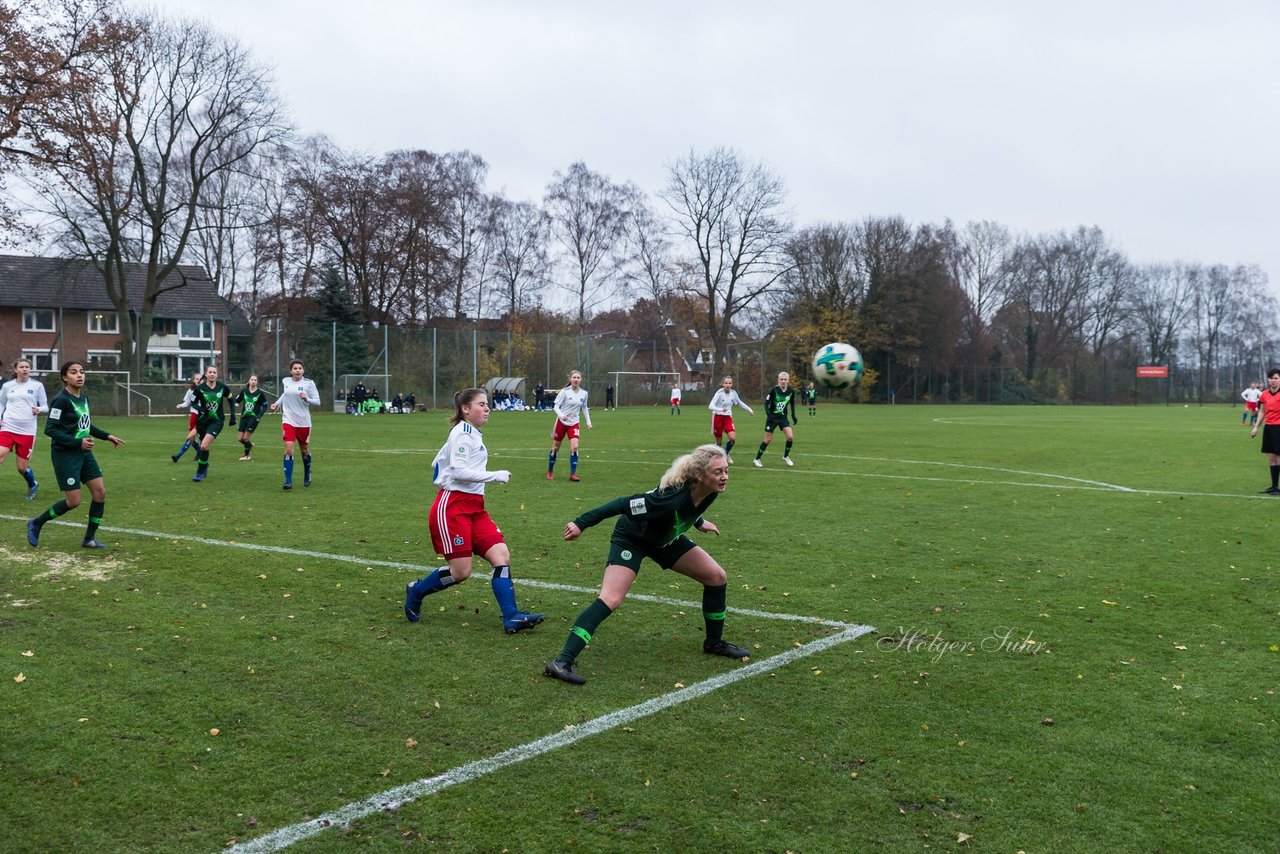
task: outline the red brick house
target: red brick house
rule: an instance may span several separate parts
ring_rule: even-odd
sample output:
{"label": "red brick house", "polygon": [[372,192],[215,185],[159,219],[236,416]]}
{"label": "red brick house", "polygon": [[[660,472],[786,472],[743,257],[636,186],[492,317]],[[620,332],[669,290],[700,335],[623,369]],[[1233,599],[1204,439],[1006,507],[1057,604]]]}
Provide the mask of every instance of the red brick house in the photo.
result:
{"label": "red brick house", "polygon": [[[108,296],[101,275],[90,263],[79,260],[0,255],[0,360],[6,373],[20,356],[31,360],[34,373],[55,375],[62,361],[81,358],[90,370],[119,370],[121,318]],[[148,348],[149,367],[166,380],[181,380],[213,363],[228,375],[237,367],[227,364],[229,330],[233,311],[230,303],[218,295],[216,285],[200,266],[182,265],[171,275],[183,285],[164,292],[157,299]],[[145,265],[131,264],[126,266],[126,290],[132,315],[136,324],[145,282]]]}

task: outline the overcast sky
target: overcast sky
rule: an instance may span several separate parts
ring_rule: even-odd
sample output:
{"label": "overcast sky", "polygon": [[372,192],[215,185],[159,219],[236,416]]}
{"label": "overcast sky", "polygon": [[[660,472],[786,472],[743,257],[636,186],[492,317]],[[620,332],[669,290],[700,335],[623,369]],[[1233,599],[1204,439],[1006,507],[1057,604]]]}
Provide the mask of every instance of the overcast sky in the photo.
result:
{"label": "overcast sky", "polygon": [[1280,292],[1280,2],[920,2],[693,0],[486,2],[482,0],[158,0],[158,9],[200,19],[242,40],[269,66],[299,130],[326,134],[344,148],[379,153],[405,148],[473,151],[491,164],[489,191],[503,189],[513,199],[539,200],[553,173],[580,159],[592,169],[656,194],[664,184],[670,162],[724,144],[767,166],[785,180],[797,225],[897,214],[914,223],[990,219],[1027,234],[1098,225],[1132,260],[1259,264]]}

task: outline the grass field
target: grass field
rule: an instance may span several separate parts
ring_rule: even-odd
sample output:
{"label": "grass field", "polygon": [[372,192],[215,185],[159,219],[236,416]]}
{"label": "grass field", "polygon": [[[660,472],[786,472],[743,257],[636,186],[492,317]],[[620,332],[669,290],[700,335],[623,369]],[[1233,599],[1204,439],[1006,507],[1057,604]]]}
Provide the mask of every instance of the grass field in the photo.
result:
{"label": "grass field", "polygon": [[540,628],[503,635],[485,573],[426,600],[421,624],[404,621],[403,586],[436,564],[426,533],[430,461],[449,428],[444,414],[317,419],[314,487],[282,493],[276,422],[266,420],[253,462],[240,462],[232,435],[218,439],[208,482],[191,483],[192,457],[171,464],[184,421],[101,419],[128,444],[99,451],[108,489],[103,556],[78,549],[88,502],[29,549],[21,520],[55,501],[43,439],[35,460],[43,494],[30,505],[9,461],[0,475],[0,654],[0,850],[17,851],[351,850],[554,851],[1280,851],[1276,689],[1280,686],[1279,501],[1256,494],[1267,485],[1265,462],[1232,408],[826,407],[797,425],[794,469],[782,467],[780,440],[751,468],[763,419],[743,416],[729,487],[709,514],[722,536],[696,535],[729,572],[728,639],[753,649],[748,664],[702,655],[698,586],[646,563],[629,599],[578,661],[588,684],[574,688],[540,674],[599,585],[610,523],[564,544],[563,525],[585,508],[652,487],[673,457],[708,439],[709,412],[692,400],[678,419],[662,408],[597,413],[583,443],[582,483],[544,477],[549,415],[495,412],[485,435],[492,467],[514,471],[511,484],[488,487],[488,507],[510,542],[520,606],[548,614]]}

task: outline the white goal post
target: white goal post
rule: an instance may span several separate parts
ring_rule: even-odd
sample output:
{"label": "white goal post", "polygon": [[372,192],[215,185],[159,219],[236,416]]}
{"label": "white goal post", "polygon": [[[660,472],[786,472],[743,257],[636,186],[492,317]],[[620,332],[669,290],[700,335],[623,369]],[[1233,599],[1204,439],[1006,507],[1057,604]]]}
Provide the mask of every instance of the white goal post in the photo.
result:
{"label": "white goal post", "polygon": [[123,407],[116,401],[112,401],[115,414],[122,414],[118,411],[123,408],[125,416],[133,416],[135,407],[139,414],[150,416],[152,412],[152,402],[149,396],[136,389],[128,371],[94,369],[85,371],[86,381],[93,380],[100,382],[113,394],[123,393]]}
{"label": "white goal post", "polygon": [[[611,371],[606,374],[614,379],[615,390],[614,405],[621,406],[624,402],[633,405],[649,404],[654,405],[667,405],[670,400],[670,390],[676,383],[681,383],[681,374],[675,371],[655,372],[625,371]],[[605,399],[601,399],[600,404],[604,404]]]}

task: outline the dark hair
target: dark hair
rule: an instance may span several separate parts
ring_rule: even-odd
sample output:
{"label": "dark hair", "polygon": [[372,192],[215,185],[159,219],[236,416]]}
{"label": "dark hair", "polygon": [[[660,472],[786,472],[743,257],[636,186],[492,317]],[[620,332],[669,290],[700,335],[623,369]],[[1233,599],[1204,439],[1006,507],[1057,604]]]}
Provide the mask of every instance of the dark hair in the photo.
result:
{"label": "dark hair", "polygon": [[463,407],[471,404],[477,397],[488,394],[486,390],[482,388],[467,388],[459,391],[454,394],[454,412],[450,420],[452,424],[456,425],[464,420]]}
{"label": "dark hair", "polygon": [[65,362],[60,366],[60,376],[65,380],[68,373],[72,365],[79,365],[84,369],[84,363],[79,360],[72,359]]}
{"label": "dark hair", "polygon": [[291,370],[294,365],[303,366],[303,362],[299,359],[295,359],[290,361],[288,368]]}
{"label": "dark hair", "polygon": [[1269,379],[1271,376],[1280,375],[1280,367],[1271,367],[1266,374]]}

